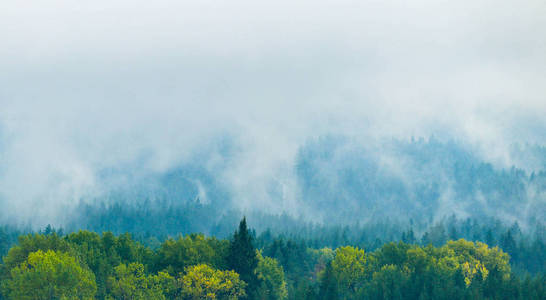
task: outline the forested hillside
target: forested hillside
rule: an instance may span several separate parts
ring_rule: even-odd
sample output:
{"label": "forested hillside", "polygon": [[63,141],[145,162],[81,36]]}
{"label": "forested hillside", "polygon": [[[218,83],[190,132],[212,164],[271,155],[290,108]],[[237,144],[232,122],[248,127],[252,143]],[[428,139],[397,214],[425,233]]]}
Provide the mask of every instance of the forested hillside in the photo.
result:
{"label": "forested hillside", "polygon": [[[463,239],[445,241],[440,245],[434,246],[427,241],[417,242],[412,232],[403,233],[404,241],[388,243],[372,248],[344,245],[348,240],[338,242],[336,247],[317,247],[306,241],[274,235],[268,231],[256,238],[243,219],[235,232],[224,240],[197,234],[168,238],[152,248],[134,240],[130,234],[115,235],[109,232],[98,234],[86,230],[65,235],[48,227],[44,232],[36,234],[23,234],[5,256],[0,271],[2,297],[6,299],[545,299],[546,277],[542,274],[515,274],[512,257],[498,247],[491,247],[484,243],[467,241]],[[544,242],[537,240],[542,248],[538,255],[544,255]],[[505,244],[511,237],[503,236],[501,243]],[[316,243],[326,243],[329,239],[325,237]]]}
{"label": "forested hillside", "polygon": [[[79,298],[120,299],[201,299],[205,297],[223,299],[464,299],[543,299],[546,264],[546,231],[544,223],[546,187],[546,151],[540,146],[514,146],[510,154],[512,166],[489,163],[477,150],[452,141],[442,142],[433,138],[406,141],[394,140],[366,144],[343,136],[328,136],[310,140],[298,150],[287,186],[275,180],[266,181],[267,194],[250,207],[240,206],[236,192],[225,179],[230,157],[238,150],[228,138],[186,164],[158,173],[142,173],[136,165],[102,171],[99,178],[104,190],[92,198],[83,196],[77,205],[69,206],[58,230],[49,225],[35,234],[35,225],[6,225],[0,228],[0,252],[5,255],[2,272],[2,293],[6,299],[23,299],[48,294],[44,299],[56,299],[62,295]],[[269,201],[285,201],[288,185],[297,199],[289,211],[267,209]],[[254,229],[247,231],[245,224],[232,234],[244,212]],[[204,167],[212,154],[222,157],[214,166]]]}
{"label": "forested hillside", "polygon": [[[226,137],[196,155],[189,163],[170,168],[163,172],[145,173],[136,162],[121,169],[103,170],[97,180],[102,192],[80,197],[79,205],[64,207],[72,213],[66,217],[61,226],[76,229],[82,228],[142,233],[155,217],[164,220],[155,231],[164,234],[200,232],[224,236],[230,231],[217,228],[218,224],[228,223],[228,227],[236,223],[242,214],[284,215],[310,223],[346,225],[382,222],[390,219],[424,229],[436,222],[454,215],[458,218],[482,220],[493,217],[508,225],[517,221],[523,228],[534,227],[535,221],[546,219],[546,148],[536,145],[514,145],[505,156],[511,158],[505,162],[494,162],[489,155],[460,142],[439,140],[433,137],[422,139],[377,141],[372,139],[356,139],[343,136],[325,136],[310,140],[300,147],[290,167],[277,176],[254,179],[245,174],[240,178],[231,176],[232,159],[238,155],[237,142]],[[238,180],[252,182],[260,189],[254,192],[242,193],[234,182]],[[256,224],[261,228],[276,226]],[[245,205],[244,198],[251,202]]]}
{"label": "forested hillside", "polygon": [[57,300],[79,299],[122,300],[167,299],[202,300],[327,300],[546,299],[546,0],[511,1],[507,0],[406,1],[392,0],[238,0],[220,1],[186,0],[0,1],[0,299]]}

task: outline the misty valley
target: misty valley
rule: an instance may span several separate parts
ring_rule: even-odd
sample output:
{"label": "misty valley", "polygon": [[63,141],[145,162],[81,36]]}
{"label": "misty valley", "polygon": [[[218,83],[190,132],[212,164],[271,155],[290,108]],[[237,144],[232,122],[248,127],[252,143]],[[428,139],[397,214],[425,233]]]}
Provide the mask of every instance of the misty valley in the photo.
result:
{"label": "misty valley", "polygon": [[[546,148],[535,145],[514,145],[510,150],[512,166],[489,162],[487,155],[453,140],[441,141],[435,138],[387,141],[363,143],[345,136],[326,136],[308,140],[299,150],[291,170],[286,173],[292,184],[267,178],[268,198],[256,201],[252,206],[240,206],[236,193],[223,178],[236,145],[226,139],[203,151],[189,163],[158,173],[142,173],[136,165],[102,171],[101,182],[110,183],[108,191],[79,199],[79,204],[65,207],[67,214],[60,223],[36,228],[32,223],[6,223],[0,230],[0,251],[4,257],[1,272],[1,293],[5,299],[407,299],[545,299],[546,231],[544,222],[546,187]],[[288,207],[295,211],[277,210],[268,201],[284,202],[290,193],[299,199]],[[211,160],[210,156],[222,156],[222,160],[211,168],[202,162]],[[285,184],[297,190],[287,193]]]}
{"label": "misty valley", "polygon": [[0,300],[525,300],[546,300],[546,0],[228,0],[79,0],[0,0]]}

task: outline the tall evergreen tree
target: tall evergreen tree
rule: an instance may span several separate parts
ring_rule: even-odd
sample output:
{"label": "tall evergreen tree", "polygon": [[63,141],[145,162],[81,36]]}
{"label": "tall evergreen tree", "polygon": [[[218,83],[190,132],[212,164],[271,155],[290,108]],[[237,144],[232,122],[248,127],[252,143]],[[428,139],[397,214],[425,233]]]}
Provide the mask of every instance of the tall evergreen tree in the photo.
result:
{"label": "tall evergreen tree", "polygon": [[248,284],[247,289],[248,298],[253,298],[254,291],[258,284],[258,279],[254,271],[258,264],[258,259],[254,245],[253,247],[252,237],[249,232],[246,221],[246,216],[240,222],[238,230],[236,230],[231,241],[228,256],[228,263],[230,268],[237,272],[240,276],[240,278]]}
{"label": "tall evergreen tree", "polygon": [[511,229],[507,231],[507,232],[500,237],[500,245],[502,249],[506,252],[511,255],[512,258],[516,258],[517,254],[516,252],[517,248],[516,243],[512,235]]}

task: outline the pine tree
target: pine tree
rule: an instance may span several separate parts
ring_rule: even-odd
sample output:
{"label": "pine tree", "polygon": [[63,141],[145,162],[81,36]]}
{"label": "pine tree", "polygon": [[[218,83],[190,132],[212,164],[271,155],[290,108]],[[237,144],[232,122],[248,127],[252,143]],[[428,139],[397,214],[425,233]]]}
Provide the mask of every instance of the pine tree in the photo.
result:
{"label": "pine tree", "polygon": [[500,241],[500,245],[503,250],[509,254],[512,258],[516,259],[517,255],[516,250],[517,250],[516,243],[512,235],[511,230],[508,230],[505,234],[501,236]]}
{"label": "pine tree", "polygon": [[252,242],[252,237],[247,227],[246,218],[245,216],[241,221],[238,229],[234,234],[230,244],[228,259],[229,267],[239,274],[241,279],[247,283],[247,295],[251,298],[258,284],[258,280],[254,271],[258,264],[258,260],[255,249]]}

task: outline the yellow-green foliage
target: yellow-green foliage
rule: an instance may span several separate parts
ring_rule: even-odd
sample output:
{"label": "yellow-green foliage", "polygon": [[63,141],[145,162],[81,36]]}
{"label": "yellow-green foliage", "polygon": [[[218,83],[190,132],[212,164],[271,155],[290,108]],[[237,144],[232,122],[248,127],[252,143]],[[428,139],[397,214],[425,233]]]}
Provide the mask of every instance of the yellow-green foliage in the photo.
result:
{"label": "yellow-green foliage", "polygon": [[11,278],[5,282],[6,296],[10,299],[92,299],[96,292],[96,287],[95,278],[92,272],[80,265],[75,258],[66,253],[49,250],[46,252],[39,250],[29,254],[27,259],[19,265],[10,270]]}
{"label": "yellow-green foliage", "polygon": [[[21,236],[18,245],[12,247],[4,259],[0,274],[3,299],[94,299],[168,299],[228,299],[233,300],[247,297],[263,300],[288,298],[288,290],[295,291],[293,297],[300,298],[316,296],[345,299],[457,299],[505,294],[511,289],[510,297],[515,299],[518,288],[517,278],[510,276],[509,256],[496,247],[490,249],[486,244],[461,240],[448,242],[442,247],[428,246],[424,247],[402,243],[388,243],[371,253],[355,247],[312,249],[301,248],[301,252],[281,248],[279,260],[283,262],[287,272],[276,259],[264,256],[258,250],[256,267],[251,268],[256,279],[247,291],[247,285],[234,270],[228,270],[226,257],[229,252],[229,241],[210,238],[195,234],[165,241],[158,250],[154,251],[132,240],[129,234],[116,236],[109,232],[99,235],[85,230],[62,237],[55,234],[45,235],[38,234]],[[534,296],[526,294],[525,299],[543,299],[539,281],[535,281]],[[294,265],[308,264],[309,268],[295,277]],[[293,288],[297,279],[312,281],[310,285]],[[313,279],[318,281],[314,287]]]}
{"label": "yellow-green foliage", "polygon": [[486,244],[479,242],[475,243],[461,239],[457,241],[450,241],[442,247],[438,248],[428,248],[432,255],[436,257],[439,267],[448,271],[460,270],[464,276],[464,279],[467,286],[470,284],[478,273],[482,279],[486,279],[490,271],[495,268],[499,271],[504,279],[508,279],[510,275],[509,256],[497,247],[489,248]]}
{"label": "yellow-green foliage", "polygon": [[193,234],[175,239],[167,239],[158,250],[156,257],[156,270],[167,270],[169,274],[174,276],[184,271],[186,267],[199,264],[207,264],[219,269],[225,267],[223,261],[228,245],[228,241],[221,241],[214,238],[206,238],[201,234]]}
{"label": "yellow-green foliage", "polygon": [[[496,248],[489,248],[486,244],[469,242],[461,239],[457,241],[451,241],[442,247],[438,248],[431,246],[423,247],[401,243],[390,243],[385,245],[365,258],[364,269],[364,274],[372,274],[371,278],[367,275],[361,276],[363,279],[355,293],[349,293],[353,299],[369,298],[394,299],[410,298],[420,296],[434,298],[446,294],[446,289],[453,293],[450,297],[461,297],[473,283],[484,284],[493,269],[504,280],[509,279],[510,269],[508,262],[508,255]],[[344,247],[337,250],[337,254],[332,264],[342,261],[346,261],[345,265],[349,265],[357,275],[361,270],[360,265],[356,262],[363,259],[348,259],[349,255],[339,255],[343,253],[351,253],[355,250],[348,251]],[[342,296],[348,285],[341,277],[339,281],[339,290]]]}
{"label": "yellow-green foliage", "polygon": [[137,263],[132,263],[128,265],[121,264],[115,268],[115,276],[110,277],[108,281],[111,292],[111,296],[117,299],[130,299],[135,300],[156,299],[161,300],[166,299],[166,295],[174,289],[175,281],[168,273],[160,272],[156,275],[146,275],[144,272],[144,265]]}
{"label": "yellow-green foliage", "polygon": [[[488,245],[480,242],[475,243],[461,239],[457,241],[450,241],[444,246],[441,248],[447,248],[454,251],[456,256],[459,260],[459,262],[468,262],[474,269],[491,270],[495,268],[502,274],[505,279],[508,279],[510,273],[509,256],[497,247],[489,248]],[[485,271],[481,271],[485,278],[487,275]]]}
{"label": "yellow-green foliage", "polygon": [[355,292],[360,284],[365,278],[367,274],[366,265],[366,253],[361,249],[348,246],[338,248],[335,252],[335,257],[331,263],[334,276],[339,284],[342,293],[346,291],[351,292]]}
{"label": "yellow-green foliage", "polygon": [[102,236],[94,232],[83,231],[68,234],[64,239],[69,242],[71,247],[77,255],[81,262],[86,264],[94,272],[97,284],[97,298],[102,299],[106,297],[108,293],[108,278],[114,275],[114,268],[122,263],[127,264],[137,262],[145,264],[149,261],[153,254],[152,250],[133,240],[129,234],[124,234],[116,236],[110,232],[103,233]]}
{"label": "yellow-green foliage", "polygon": [[257,292],[257,299],[274,299],[279,300],[288,298],[288,293],[285,279],[284,278],[284,272],[282,266],[279,265],[277,260],[269,257],[263,257],[259,251],[258,256],[259,261],[255,271],[260,282]]}
{"label": "yellow-green foliage", "polygon": [[224,299],[235,300],[246,295],[245,290],[246,283],[240,280],[238,274],[233,271],[223,271],[214,269],[207,265],[201,264],[186,268],[186,274],[179,278],[179,283],[182,288],[182,295],[187,299]]}
{"label": "yellow-green foliage", "polygon": [[[27,235],[23,235],[18,238],[18,245],[12,247],[3,259],[4,264],[3,266],[6,273],[26,260],[31,252],[35,252],[39,250],[45,251],[50,250],[68,253],[76,257],[76,253],[72,249],[70,244],[58,235],[54,234],[49,235],[35,234],[29,234]],[[3,276],[9,276],[9,274],[3,274]]]}

